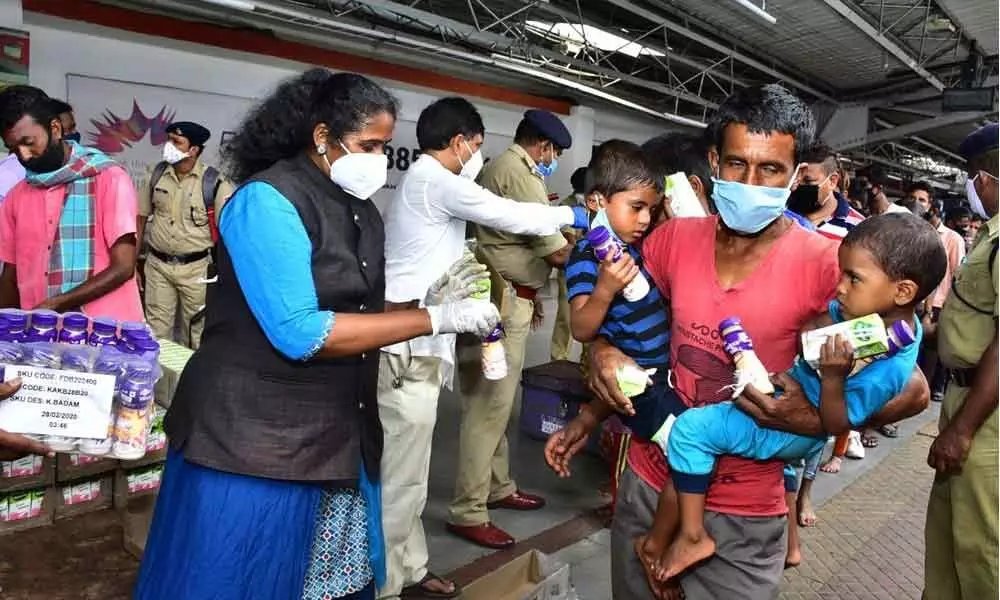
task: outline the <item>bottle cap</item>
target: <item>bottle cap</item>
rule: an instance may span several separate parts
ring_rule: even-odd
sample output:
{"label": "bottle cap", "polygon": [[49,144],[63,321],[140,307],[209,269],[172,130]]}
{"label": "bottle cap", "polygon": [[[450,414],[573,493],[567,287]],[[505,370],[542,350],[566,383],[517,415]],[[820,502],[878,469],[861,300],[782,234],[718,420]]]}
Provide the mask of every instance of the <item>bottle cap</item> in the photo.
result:
{"label": "bottle cap", "polygon": [[102,317],[93,319],[93,327],[95,332],[100,332],[104,334],[114,334],[117,329],[117,323],[112,319]]}
{"label": "bottle cap", "polygon": [[130,360],[125,363],[125,369],[128,377],[137,379],[151,377],[153,373],[153,368],[150,363],[140,360]]}
{"label": "bottle cap", "polygon": [[23,358],[23,352],[18,344],[10,342],[0,342],[0,362],[9,363],[19,363]]}
{"label": "bottle cap", "polygon": [[55,327],[59,318],[59,314],[54,311],[41,310],[31,312],[31,323],[33,327]]}
{"label": "bottle cap", "polygon": [[24,351],[24,360],[39,363],[43,363],[49,366],[57,365],[59,361],[59,357],[50,345],[46,344],[39,344],[26,347]]}
{"label": "bottle cap", "polygon": [[497,325],[484,339],[485,342],[494,342],[498,341],[503,338],[504,332],[502,324],[498,323]]}
{"label": "bottle cap", "polygon": [[62,355],[62,367],[69,370],[90,371],[91,367],[91,351],[82,347],[70,347],[63,350]]}
{"label": "bottle cap", "polygon": [[600,246],[607,243],[612,238],[611,234],[605,226],[599,226],[590,230],[586,235],[586,239],[595,246]]}
{"label": "bottle cap", "polygon": [[719,324],[719,328],[720,332],[733,327],[738,327],[742,328],[742,320],[738,317],[734,316],[722,320]]}
{"label": "bottle cap", "polygon": [[62,322],[63,328],[82,329],[86,329],[90,321],[86,314],[76,312],[63,314]]}
{"label": "bottle cap", "polygon": [[901,349],[915,342],[916,338],[914,331],[909,324],[903,319],[892,324],[889,329],[890,336],[897,344],[900,349]]}

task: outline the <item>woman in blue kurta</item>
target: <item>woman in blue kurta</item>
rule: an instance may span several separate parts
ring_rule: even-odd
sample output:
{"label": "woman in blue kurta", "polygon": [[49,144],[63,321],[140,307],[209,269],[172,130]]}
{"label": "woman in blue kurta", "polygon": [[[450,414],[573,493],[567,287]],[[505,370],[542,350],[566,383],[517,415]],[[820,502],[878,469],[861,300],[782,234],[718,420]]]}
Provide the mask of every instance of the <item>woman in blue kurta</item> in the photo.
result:
{"label": "woman in blue kurta", "polygon": [[464,299],[469,283],[444,276],[435,289],[443,304],[383,314],[383,222],[369,198],[386,180],[385,144],[392,140],[396,103],[382,88],[362,76],[314,69],[283,84],[248,115],[223,154],[231,177],[242,184],[219,214],[218,282],[209,289],[203,342],[186,367],[166,419],[170,453],[134,597],[141,600],[285,600],[372,597],[380,561],[378,470],[382,439],[376,401],[378,347],[439,331],[486,334],[500,319],[491,305]]}

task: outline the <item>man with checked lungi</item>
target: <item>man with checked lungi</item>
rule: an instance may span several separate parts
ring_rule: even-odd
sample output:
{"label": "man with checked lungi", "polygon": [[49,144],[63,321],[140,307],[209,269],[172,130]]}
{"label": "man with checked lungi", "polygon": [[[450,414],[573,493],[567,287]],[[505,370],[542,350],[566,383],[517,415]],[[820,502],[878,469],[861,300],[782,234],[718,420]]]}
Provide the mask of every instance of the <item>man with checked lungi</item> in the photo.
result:
{"label": "man with checked lungi", "polygon": [[0,91],[0,133],[8,150],[15,155],[26,170],[26,177],[9,192],[0,210],[0,261],[6,264],[0,279],[0,307],[43,308],[62,312],[80,310],[94,317],[109,317],[121,321],[142,321],[143,315],[135,276],[137,199],[134,187],[126,171],[102,152],[65,139],[55,103],[42,90],[28,86],[11,86]]}

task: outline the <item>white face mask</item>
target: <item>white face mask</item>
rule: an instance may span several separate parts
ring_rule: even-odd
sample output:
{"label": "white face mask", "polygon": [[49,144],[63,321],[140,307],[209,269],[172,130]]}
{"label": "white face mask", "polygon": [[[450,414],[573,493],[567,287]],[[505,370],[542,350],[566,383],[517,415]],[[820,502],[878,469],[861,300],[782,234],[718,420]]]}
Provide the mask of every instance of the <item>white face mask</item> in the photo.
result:
{"label": "white face mask", "polygon": [[475,180],[484,165],[484,159],[480,149],[473,152],[468,142],[463,142],[472,155],[468,161],[463,163],[461,157],[457,155],[459,161],[461,166],[460,176],[464,177],[471,180]]}
{"label": "white face mask", "polygon": [[[977,175],[971,178],[966,180],[966,192],[972,211],[984,219],[989,219],[990,217],[987,213],[981,199],[978,194],[975,188],[975,179],[979,177],[979,172]],[[987,174],[988,176],[992,177],[992,175]]]}
{"label": "white face mask", "polygon": [[388,158],[384,153],[375,154],[371,153],[351,153],[342,142],[338,142],[346,155],[331,163],[327,155],[323,155],[330,168],[330,179],[350,194],[365,201],[384,186],[387,180]]}
{"label": "white face mask", "polygon": [[176,164],[186,159],[189,155],[179,150],[173,142],[168,141],[164,144],[162,156],[164,161],[172,165]]}

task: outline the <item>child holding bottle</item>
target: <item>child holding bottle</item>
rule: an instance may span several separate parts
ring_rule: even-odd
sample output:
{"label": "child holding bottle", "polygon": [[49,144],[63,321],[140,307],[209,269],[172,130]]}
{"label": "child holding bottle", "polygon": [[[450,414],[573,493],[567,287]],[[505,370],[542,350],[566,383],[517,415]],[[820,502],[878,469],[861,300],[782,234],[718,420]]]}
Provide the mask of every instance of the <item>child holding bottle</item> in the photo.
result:
{"label": "child holding bottle", "polygon": [[[836,299],[830,303],[829,312],[807,329],[814,329],[876,313],[894,333],[912,332],[893,355],[872,361],[858,371],[852,346],[839,336],[828,338],[820,352],[818,372],[799,357],[790,374],[801,385],[807,398],[818,407],[825,432],[816,438],[763,428],[730,402],[694,408],[659,430],[652,438],[665,449],[670,466],[670,482],[662,493],[650,538],[654,547],[667,547],[662,557],[642,556],[643,538],[635,546],[654,578],[663,583],[715,553],[715,544],[704,528],[704,498],[718,456],[729,454],[760,460],[781,459],[787,461],[798,460],[823,447],[828,434],[837,434],[862,424],[903,390],[915,367],[922,331],[914,307],[936,288],[945,272],[947,258],[935,231],[922,220],[910,214],[888,214],[862,221],[844,240],[839,251],[841,276]],[[753,362],[745,333],[741,338],[730,337],[728,349],[737,355],[737,387],[754,382],[758,388],[770,388],[766,378],[756,378],[744,361]],[[734,323],[724,322],[723,329],[733,333]]]}
{"label": "child holding bottle", "polygon": [[[652,379],[652,385],[632,400],[643,419],[620,415],[622,422],[639,436],[649,440],[662,420],[685,409],[684,405],[669,389],[667,382],[669,347],[669,323],[664,301],[656,287],[649,285],[642,268],[638,245],[652,223],[652,216],[662,201],[663,181],[640,148],[629,142],[613,140],[601,145],[594,154],[587,172],[585,191],[588,202],[596,202],[597,209],[589,234],[575,246],[566,268],[568,295],[571,307],[571,330],[575,339],[583,343],[591,342],[598,337],[604,337],[631,357]],[[624,291],[628,286],[640,287],[645,282],[646,294],[625,296]],[[602,260],[597,256],[609,247],[617,249]],[[639,372],[639,387],[646,383],[647,374]],[[603,244],[594,245],[595,234],[600,234]]]}

